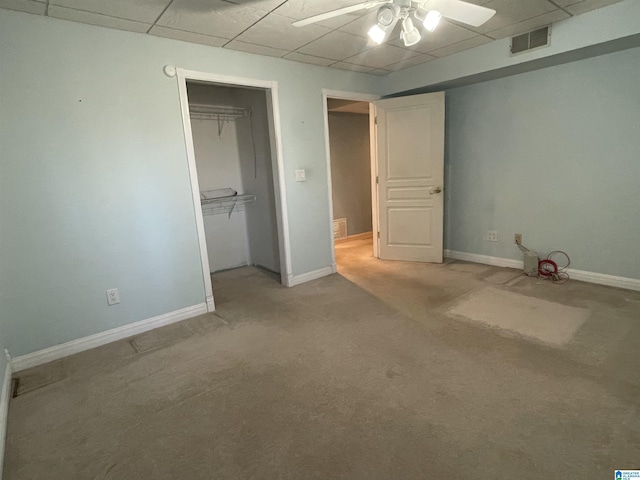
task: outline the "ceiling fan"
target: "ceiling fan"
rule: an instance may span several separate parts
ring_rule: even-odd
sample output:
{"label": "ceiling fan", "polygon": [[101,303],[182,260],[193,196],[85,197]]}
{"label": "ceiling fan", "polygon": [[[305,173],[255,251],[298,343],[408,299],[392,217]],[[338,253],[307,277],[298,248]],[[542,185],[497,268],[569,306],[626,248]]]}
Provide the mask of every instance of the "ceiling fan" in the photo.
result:
{"label": "ceiling fan", "polygon": [[376,24],[368,31],[368,35],[375,43],[380,44],[384,41],[388,34],[392,32],[399,20],[402,26],[401,37],[405,46],[411,46],[420,41],[421,36],[418,30],[414,25],[411,16],[420,21],[426,30],[433,32],[440,21],[442,17],[477,27],[485,23],[497,12],[493,9],[458,0],[370,0],[310,17],[291,23],[296,27],[301,27],[355,11],[377,7]]}

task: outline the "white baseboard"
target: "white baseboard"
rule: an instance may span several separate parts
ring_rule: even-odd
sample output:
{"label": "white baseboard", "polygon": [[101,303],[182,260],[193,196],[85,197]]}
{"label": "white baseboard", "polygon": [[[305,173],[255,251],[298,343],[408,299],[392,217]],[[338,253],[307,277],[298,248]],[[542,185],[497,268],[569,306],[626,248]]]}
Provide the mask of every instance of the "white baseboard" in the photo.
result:
{"label": "white baseboard", "polygon": [[9,404],[11,396],[12,376],[12,366],[10,362],[7,362],[4,378],[1,389],[0,400],[0,478],[2,478],[4,460],[4,456],[6,440],[7,424]]}
{"label": "white baseboard", "polygon": [[604,274],[579,270],[569,269],[568,272],[571,278],[577,280],[592,283],[616,287],[626,289],[640,291],[640,280],[624,277],[615,276]]}
{"label": "white baseboard", "polygon": [[[592,283],[620,288],[632,290],[640,291],[640,280],[624,277],[572,269],[568,269],[568,273],[571,279]],[[483,264],[502,267],[523,269],[523,262],[518,260],[502,258],[456,251],[448,250],[444,250],[444,256],[448,258],[473,262]]]}
{"label": "white baseboard", "polygon": [[469,253],[449,250],[444,250],[444,256],[449,258],[483,264],[502,267],[523,269],[523,261],[483,255]]}
{"label": "white baseboard", "polygon": [[25,355],[14,358],[12,362],[13,371],[17,372],[65,357],[135,335],[199,315],[207,313],[207,303],[202,303],[126,325],[51,347]]}
{"label": "white baseboard", "polygon": [[336,273],[336,265],[332,265],[323,268],[302,274],[298,275],[291,275],[288,279],[287,285],[285,286],[292,287],[313,280],[335,273]]}

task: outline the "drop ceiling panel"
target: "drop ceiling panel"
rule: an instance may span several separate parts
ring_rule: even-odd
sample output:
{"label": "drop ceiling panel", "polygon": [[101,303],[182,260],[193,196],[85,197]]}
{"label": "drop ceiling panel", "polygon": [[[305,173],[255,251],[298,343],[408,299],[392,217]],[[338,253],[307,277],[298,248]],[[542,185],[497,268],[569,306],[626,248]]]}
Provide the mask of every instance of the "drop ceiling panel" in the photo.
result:
{"label": "drop ceiling panel", "polygon": [[377,16],[377,11],[368,11],[363,15],[349,23],[340,27],[339,30],[348,33],[366,38],[369,30],[377,21],[376,14]]}
{"label": "drop ceiling panel", "polygon": [[553,3],[547,0],[492,0],[484,4],[486,7],[495,9],[497,13],[488,21],[479,27],[468,27],[480,33],[484,33],[496,30],[556,10],[558,9]]}
{"label": "drop ceiling panel", "polygon": [[553,0],[557,5],[561,7],[566,7],[583,3],[587,3],[594,8],[598,8],[620,2],[622,0]]}
{"label": "drop ceiling panel", "polygon": [[617,3],[622,0],[465,0],[471,3],[494,8],[498,13],[485,24],[476,28],[453,21],[443,21],[434,32],[428,32],[415,22],[423,38],[415,46],[405,47],[400,37],[400,24],[388,37],[386,42],[379,46],[368,39],[367,32],[375,24],[377,8],[364,9],[299,28],[290,25],[294,21],[355,4],[360,0],[48,0],[0,0],[0,8],[50,16],[78,22],[137,32],[268,56],[281,57],[294,61],[380,75],[460,52],[499,39],[527,32],[594,9]]}
{"label": "drop ceiling panel", "polygon": [[570,5],[565,9],[573,15],[577,15],[588,12],[595,9],[617,3],[618,3],[622,0],[584,0],[584,1]]}
{"label": "drop ceiling panel", "polygon": [[217,47],[221,47],[230,40],[217,37],[195,33],[172,29],[160,26],[153,26],[149,32],[152,35],[188,42],[202,44]]}
{"label": "drop ceiling panel", "polygon": [[488,43],[494,40],[486,36],[482,35],[478,35],[476,36],[458,43],[452,44],[448,46],[438,49],[430,51],[430,55],[437,57],[442,57],[450,55],[469,49]]}
{"label": "drop ceiling panel", "polygon": [[[421,41],[414,45],[406,48],[422,53],[427,53],[474,37],[479,34],[466,28],[446,21],[441,21],[437,28],[434,32],[430,32],[424,29],[420,29],[422,37]],[[389,43],[396,46],[403,47],[404,45],[402,39],[399,38],[401,28],[397,28],[394,32],[393,36]]]}
{"label": "drop ceiling panel", "polygon": [[331,65],[332,68],[336,68],[344,70],[348,70],[358,72],[367,73],[372,72],[373,68],[367,66],[352,64],[344,62],[338,62]]}
{"label": "drop ceiling panel", "polygon": [[356,55],[348,58],[344,61],[351,63],[377,68],[385,68],[389,65],[420,55],[419,53],[387,44],[383,44]]}
{"label": "drop ceiling panel", "polygon": [[236,40],[264,46],[286,50],[286,53],[297,49],[331,32],[328,28],[316,25],[308,25],[303,28],[299,28],[291,26],[291,19],[277,14],[269,14],[258,23],[237,37]]}
{"label": "drop ceiling panel", "polygon": [[285,0],[223,0],[230,3],[261,10],[271,11],[283,4]]}
{"label": "drop ceiling panel", "polygon": [[302,54],[297,52],[292,52],[283,57],[286,59],[299,62],[317,65],[326,66],[330,65],[335,62],[334,60]]}
{"label": "drop ceiling panel", "polygon": [[156,24],[166,27],[225,38],[232,39],[268,14],[268,12],[240,5],[236,5],[220,0],[174,0]]}
{"label": "drop ceiling panel", "polygon": [[116,29],[136,32],[141,33],[146,33],[152,25],[129,20],[117,18],[95,13],[82,11],[54,5],[49,5],[48,14],[51,17],[83,23]]}
{"label": "drop ceiling panel", "polygon": [[415,56],[408,59],[397,62],[386,66],[385,69],[392,71],[396,71],[413,66],[420,64],[422,64],[434,59],[435,57],[425,54],[419,54]]}
{"label": "drop ceiling panel", "polygon": [[0,8],[41,15],[44,15],[46,8],[46,4],[42,2],[33,1],[29,0],[0,0]]}
{"label": "drop ceiling panel", "polygon": [[333,31],[325,36],[306,45],[298,50],[301,53],[336,60],[342,60],[346,58],[357,54],[373,46],[367,39],[338,31]]}
{"label": "drop ceiling panel", "polygon": [[50,0],[50,5],[57,5],[80,10],[97,13],[119,18],[133,20],[150,24],[155,22],[160,15],[169,4],[171,0],[110,0],[106,1],[102,0]]}
{"label": "drop ceiling panel", "polygon": [[236,40],[234,40],[225,45],[225,48],[255,54],[276,57],[281,57],[288,53],[288,50],[284,50],[261,45],[257,45]]}
{"label": "drop ceiling panel", "polygon": [[563,20],[571,16],[561,10],[556,10],[556,11],[541,15],[516,24],[507,26],[500,29],[489,32],[486,35],[492,38],[497,39],[514,36],[523,33],[529,32],[543,26],[545,26],[557,21]]}

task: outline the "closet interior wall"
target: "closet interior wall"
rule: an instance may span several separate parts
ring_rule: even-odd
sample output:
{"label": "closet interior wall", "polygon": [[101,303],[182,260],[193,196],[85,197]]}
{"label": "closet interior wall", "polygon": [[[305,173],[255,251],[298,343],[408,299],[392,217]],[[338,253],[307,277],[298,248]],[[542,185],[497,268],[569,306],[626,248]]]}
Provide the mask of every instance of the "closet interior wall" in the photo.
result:
{"label": "closet interior wall", "polygon": [[239,195],[250,194],[257,198],[254,202],[236,205],[230,215],[228,211],[220,211],[214,214],[204,214],[204,220],[207,248],[211,273],[246,265],[256,265],[275,272],[280,272],[279,246],[275,206],[275,198],[266,90],[232,87],[188,82],[187,86],[189,105],[227,106],[246,109],[252,113],[248,116],[229,121],[219,122],[216,118],[204,119],[191,117],[191,123],[199,187],[201,192],[220,189],[234,189]]}

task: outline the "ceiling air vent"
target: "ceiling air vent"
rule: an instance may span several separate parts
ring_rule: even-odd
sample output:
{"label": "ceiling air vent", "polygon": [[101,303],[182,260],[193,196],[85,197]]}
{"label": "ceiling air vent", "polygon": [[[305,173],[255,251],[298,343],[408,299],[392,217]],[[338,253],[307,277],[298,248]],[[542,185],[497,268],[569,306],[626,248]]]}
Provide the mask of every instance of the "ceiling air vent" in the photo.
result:
{"label": "ceiling air vent", "polygon": [[537,48],[546,46],[549,44],[550,36],[550,26],[546,26],[527,33],[512,37],[511,42],[511,54],[517,54]]}

